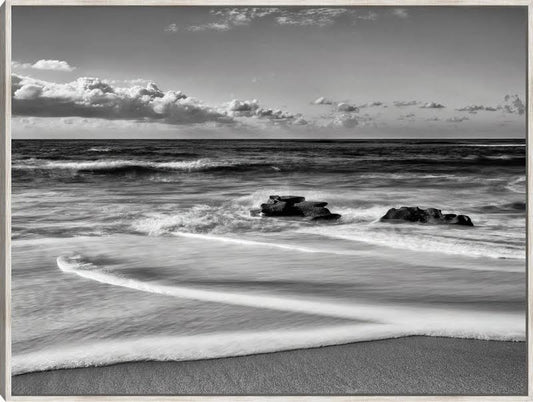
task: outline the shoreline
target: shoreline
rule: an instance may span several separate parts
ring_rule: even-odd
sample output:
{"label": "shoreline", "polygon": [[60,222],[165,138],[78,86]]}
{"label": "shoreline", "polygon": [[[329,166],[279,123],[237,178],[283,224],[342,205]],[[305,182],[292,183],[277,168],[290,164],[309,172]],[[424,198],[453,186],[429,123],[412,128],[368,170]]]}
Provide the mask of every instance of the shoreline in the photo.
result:
{"label": "shoreline", "polygon": [[421,336],[405,337],[251,355],[192,361],[143,361],[119,363],[107,366],[70,368],[20,374],[12,377],[12,395],[20,396],[27,395],[261,395],[275,394],[285,395],[396,395],[527,395],[527,342],[494,341]]}

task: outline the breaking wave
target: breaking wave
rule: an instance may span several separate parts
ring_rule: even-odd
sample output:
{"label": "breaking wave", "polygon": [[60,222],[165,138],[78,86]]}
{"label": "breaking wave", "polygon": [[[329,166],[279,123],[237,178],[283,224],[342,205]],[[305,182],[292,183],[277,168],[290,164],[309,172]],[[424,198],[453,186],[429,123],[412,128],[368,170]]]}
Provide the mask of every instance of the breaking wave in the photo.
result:
{"label": "breaking wave", "polygon": [[12,170],[17,171],[31,170],[32,171],[41,171],[63,170],[81,173],[108,174],[139,173],[137,174],[148,173],[182,172],[213,171],[245,170],[253,166],[263,166],[265,165],[228,160],[213,160],[206,158],[201,159],[184,161],[158,162],[154,162],[142,160],[106,160],[84,161],[59,161],[39,160],[27,161],[31,163],[14,165]]}

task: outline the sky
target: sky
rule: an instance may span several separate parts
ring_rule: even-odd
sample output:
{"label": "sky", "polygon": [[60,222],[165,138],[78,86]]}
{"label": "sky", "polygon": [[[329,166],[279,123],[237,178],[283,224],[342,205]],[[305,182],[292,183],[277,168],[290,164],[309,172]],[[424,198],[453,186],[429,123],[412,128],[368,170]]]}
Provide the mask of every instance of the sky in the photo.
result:
{"label": "sky", "polygon": [[13,138],[453,138],[524,138],[526,133],[525,101],[527,50],[527,8],[521,7],[206,7],[40,7],[12,7],[12,42]]}

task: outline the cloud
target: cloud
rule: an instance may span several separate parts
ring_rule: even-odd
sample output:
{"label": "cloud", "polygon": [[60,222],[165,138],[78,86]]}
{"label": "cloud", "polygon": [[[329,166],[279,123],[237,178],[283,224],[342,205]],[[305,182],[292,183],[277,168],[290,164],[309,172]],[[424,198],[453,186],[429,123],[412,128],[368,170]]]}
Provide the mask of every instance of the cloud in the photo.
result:
{"label": "cloud", "polygon": [[12,61],[12,67],[15,69],[25,69],[46,70],[57,71],[70,72],[74,71],[77,67],[70,66],[68,62],[64,61],[57,60],[41,59],[32,64],[30,63],[21,63],[16,61]]}
{"label": "cloud", "polygon": [[472,114],[476,114],[479,111],[494,111],[499,110],[495,107],[493,107],[481,105],[470,105],[455,109],[458,111],[468,112]]}
{"label": "cloud", "polygon": [[133,86],[128,88],[112,86],[107,82],[97,78],[83,77],[68,83],[56,83],[38,80],[30,77],[12,75],[12,91],[13,95],[12,104],[14,115],[45,117],[78,117],[131,120],[156,121],[172,124],[191,124],[211,122],[220,123],[233,123],[232,118],[178,91],[161,91],[155,83],[149,83],[145,87]]}
{"label": "cloud", "polygon": [[177,24],[173,23],[166,26],[164,30],[167,32],[178,32],[179,28],[178,28]]}
{"label": "cloud", "polygon": [[320,105],[331,105],[335,103],[333,101],[328,99],[324,97],[320,97],[313,101],[313,104]]}
{"label": "cloud", "polygon": [[506,95],[502,103],[497,106],[474,105],[470,105],[466,106],[456,109],[456,110],[470,113],[475,114],[480,111],[489,111],[491,112],[495,111],[500,110],[507,113],[521,115],[525,114],[525,105],[518,95]]}
{"label": "cloud", "polygon": [[358,106],[358,108],[363,109],[361,108],[377,107],[381,106],[385,106],[383,102],[377,101],[373,101],[375,102],[366,103]]}
{"label": "cloud", "polygon": [[409,17],[409,15],[408,11],[404,8],[396,8],[392,10],[392,14],[396,17],[403,19],[405,19]]}
{"label": "cloud", "polygon": [[348,104],[349,103],[342,103],[342,102],[337,104],[337,109],[338,111],[347,112],[358,112],[359,110],[356,106]]}
{"label": "cloud", "polygon": [[430,109],[438,109],[445,108],[445,106],[439,103],[433,102],[429,102],[424,104],[419,108]]}
{"label": "cloud", "polygon": [[233,117],[240,117],[260,119],[265,119],[275,123],[286,123],[302,125],[308,124],[301,114],[294,114],[277,109],[273,109],[264,107],[261,107],[256,99],[243,101],[235,99],[226,104],[227,115]]}
{"label": "cloud", "polygon": [[504,103],[498,107],[505,112],[514,114],[523,115],[525,112],[525,105],[523,101],[516,95],[506,95],[504,98]]}
{"label": "cloud", "polygon": [[398,120],[400,120],[415,121],[415,117],[416,117],[414,113],[408,113],[410,114],[400,115],[398,118]]}
{"label": "cloud", "polygon": [[[342,18],[350,20],[354,23],[358,20],[369,21],[374,21],[378,18],[378,14],[371,11],[363,12],[354,8],[309,7],[303,8],[285,7],[281,8],[277,7],[240,7],[238,8],[219,8],[210,10],[210,15],[211,21],[200,24],[192,25],[181,27],[183,30],[192,32],[211,31],[224,32],[239,27],[248,26],[255,21],[268,19],[277,25],[301,27],[309,26],[324,27],[333,25]],[[177,32],[181,29],[177,24],[173,23],[165,27],[165,32]]]}
{"label": "cloud", "polygon": [[335,105],[336,110],[342,112],[358,112],[359,108],[357,106],[344,102],[333,101],[333,100],[324,97],[320,97],[313,101],[312,104],[319,105]]}
{"label": "cloud", "polygon": [[464,121],[469,120],[469,118],[465,116],[454,116],[454,117],[446,119],[446,122],[453,123],[460,123]]}
{"label": "cloud", "polygon": [[152,82],[154,81],[146,79],[140,78],[136,78],[134,79],[112,80],[107,79],[105,82],[113,86],[123,86],[127,87],[138,86],[146,86]]}
{"label": "cloud", "polygon": [[401,107],[417,105],[419,102],[414,100],[412,101],[394,101],[393,104],[394,106]]}
{"label": "cloud", "polygon": [[353,128],[359,125],[359,120],[356,115],[352,114],[339,114],[334,116],[333,117],[327,125],[329,127],[334,127]]}
{"label": "cloud", "polygon": [[275,18],[276,22],[281,25],[310,26],[316,26],[323,27],[334,24],[338,17],[348,14],[349,10],[341,8],[310,8],[297,11],[283,11],[280,15]]}
{"label": "cloud", "polygon": [[209,23],[195,26],[191,26],[187,27],[188,32],[189,31],[195,32],[202,31],[227,31],[229,30],[233,27],[227,23],[218,23],[214,22],[216,23]]}

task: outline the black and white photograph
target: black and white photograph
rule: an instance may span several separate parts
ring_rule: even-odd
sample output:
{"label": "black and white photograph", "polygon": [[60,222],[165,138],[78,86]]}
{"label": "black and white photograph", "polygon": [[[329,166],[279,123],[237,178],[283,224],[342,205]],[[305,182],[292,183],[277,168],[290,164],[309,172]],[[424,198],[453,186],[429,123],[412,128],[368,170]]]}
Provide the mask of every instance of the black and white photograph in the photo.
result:
{"label": "black and white photograph", "polygon": [[390,6],[13,6],[11,10],[11,379],[13,396],[108,395],[527,395],[526,159],[527,153],[528,6],[401,6]]}

